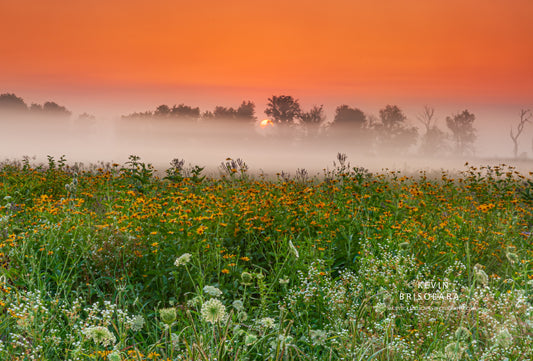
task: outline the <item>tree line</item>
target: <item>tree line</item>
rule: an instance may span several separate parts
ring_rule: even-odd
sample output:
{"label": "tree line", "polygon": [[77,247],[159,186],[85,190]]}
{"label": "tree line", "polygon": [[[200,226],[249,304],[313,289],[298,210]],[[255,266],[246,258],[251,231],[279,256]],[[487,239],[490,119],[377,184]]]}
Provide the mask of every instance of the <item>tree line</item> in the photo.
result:
{"label": "tree line", "polygon": [[170,107],[164,104],[159,106],[153,111],[137,112],[127,115],[123,115],[121,119],[147,119],[151,118],[162,119],[172,119],[207,120],[240,120],[253,122],[257,120],[255,113],[255,104],[250,101],[243,101],[241,105],[237,108],[220,106],[216,106],[213,111],[205,111],[202,114],[199,107],[192,107],[184,104],[174,105]]}
{"label": "tree line", "polygon": [[43,104],[32,103],[32,104],[28,106],[23,99],[12,93],[0,94],[0,112],[3,113],[41,115],[49,115],[57,117],[70,117],[72,113],[66,108],[52,101],[48,101]]}
{"label": "tree line", "polygon": [[[300,135],[309,138],[331,138],[356,145],[363,149],[377,149],[381,152],[403,153],[418,145],[419,153],[429,156],[448,154],[463,155],[475,155],[474,143],[477,138],[475,124],[476,116],[467,109],[455,114],[445,117],[446,131],[438,127],[434,108],[426,105],[416,119],[422,126],[421,130],[409,123],[406,114],[396,105],[387,105],[379,111],[378,115],[368,114],[356,107],[344,104],[340,105],[336,108],[333,120],[327,121],[323,105],[316,105],[306,111],[302,109],[299,100],[289,95],[270,96],[264,113],[277,125],[278,137]],[[170,106],[164,104],[159,106],[153,111],[138,112],[121,116],[123,120],[146,119],[175,119],[197,121],[238,121],[244,124],[257,122],[255,111],[255,104],[251,101],[244,101],[237,107],[216,106],[213,111],[200,112],[200,108],[182,104]],[[10,112],[70,117],[70,111],[54,102],[48,101],[41,105],[33,103],[29,106],[19,97],[14,94],[0,94],[0,114]],[[513,142],[513,155],[518,158],[518,140],[526,124],[531,122],[531,111],[522,109],[516,130],[511,126],[510,135]],[[85,113],[79,119],[95,118]]]}
{"label": "tree line", "polygon": [[[316,105],[308,110],[303,110],[298,100],[288,94],[270,97],[264,112],[276,125],[279,131],[275,135],[281,137],[286,136],[303,135],[308,138],[329,137],[354,144],[366,149],[377,149],[381,152],[405,152],[420,142],[419,151],[425,155],[432,156],[453,152],[459,155],[473,154],[476,131],[474,127],[475,115],[467,110],[445,118],[450,135],[436,126],[433,108],[426,106],[423,113],[417,119],[426,127],[421,135],[418,129],[407,122],[407,117],[397,105],[388,105],[379,111],[379,117],[365,113],[361,109],[344,104],[337,107],[332,121],[328,123],[323,105]],[[161,105],[154,110],[121,116],[124,119],[184,119],[208,121],[219,120],[219,121],[236,120],[247,122],[256,122],[255,105],[252,101],[243,101],[238,108],[218,106],[212,111],[201,112],[199,108],[182,104],[173,106]]]}

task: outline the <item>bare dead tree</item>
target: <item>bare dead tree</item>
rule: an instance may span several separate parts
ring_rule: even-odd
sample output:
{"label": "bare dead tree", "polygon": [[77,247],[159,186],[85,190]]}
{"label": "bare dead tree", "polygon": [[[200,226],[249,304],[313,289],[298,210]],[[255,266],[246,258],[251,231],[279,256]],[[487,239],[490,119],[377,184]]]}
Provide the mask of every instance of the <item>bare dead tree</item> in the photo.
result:
{"label": "bare dead tree", "polygon": [[529,110],[522,109],[520,115],[520,120],[517,126],[517,130],[515,134],[512,127],[511,126],[510,132],[510,136],[513,141],[514,145],[513,151],[514,153],[514,157],[517,158],[518,152],[518,139],[524,129],[525,123],[530,122],[531,115],[531,111],[528,109]]}
{"label": "bare dead tree", "polygon": [[427,134],[430,130],[432,126],[433,116],[434,118],[435,109],[429,105],[425,105],[422,114],[418,115],[417,118],[425,127],[426,128],[426,132]]}

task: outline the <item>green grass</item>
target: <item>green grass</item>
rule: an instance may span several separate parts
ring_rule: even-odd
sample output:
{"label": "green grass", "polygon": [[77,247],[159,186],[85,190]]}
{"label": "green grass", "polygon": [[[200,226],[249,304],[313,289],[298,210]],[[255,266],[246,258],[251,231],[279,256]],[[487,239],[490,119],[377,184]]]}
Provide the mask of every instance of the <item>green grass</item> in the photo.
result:
{"label": "green grass", "polygon": [[201,167],[185,169],[179,161],[160,180],[151,166],[132,156],[124,166],[107,164],[84,169],[50,157],[47,165],[35,166],[25,161],[0,164],[0,359],[19,360],[368,360],[522,360],[533,359],[533,269],[531,180],[505,165],[467,169],[460,173],[402,175],[399,171],[377,174],[342,164],[320,177],[309,177],[302,171],[292,180],[280,175],[276,181],[250,175],[243,163],[231,160],[221,165],[221,178],[206,178]]}

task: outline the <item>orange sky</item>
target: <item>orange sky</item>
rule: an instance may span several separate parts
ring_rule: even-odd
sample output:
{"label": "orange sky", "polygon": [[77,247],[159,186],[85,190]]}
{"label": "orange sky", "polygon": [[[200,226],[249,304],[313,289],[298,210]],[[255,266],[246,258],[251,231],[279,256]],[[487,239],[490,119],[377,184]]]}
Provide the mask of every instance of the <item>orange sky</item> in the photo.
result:
{"label": "orange sky", "polygon": [[186,93],[215,98],[233,92],[253,100],[258,96],[293,91],[300,97],[333,97],[372,100],[384,103],[398,100],[415,101],[478,101],[531,104],[533,97],[533,0],[338,0],[321,1],[299,0],[198,0],[194,1],[172,0],[46,0],[0,0],[0,92],[14,92],[23,97],[51,98],[73,102],[74,96],[90,100],[103,95],[108,101],[124,99],[133,90],[139,99],[159,96],[163,99],[187,99]]}

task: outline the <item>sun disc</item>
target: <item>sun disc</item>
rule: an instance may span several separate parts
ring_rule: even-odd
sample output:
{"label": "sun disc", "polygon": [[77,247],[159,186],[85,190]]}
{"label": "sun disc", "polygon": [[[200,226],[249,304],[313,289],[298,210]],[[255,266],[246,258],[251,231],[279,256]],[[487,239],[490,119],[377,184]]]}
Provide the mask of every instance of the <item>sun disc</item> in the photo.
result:
{"label": "sun disc", "polygon": [[263,128],[264,128],[270,125],[271,127],[273,124],[273,122],[269,119],[265,119],[260,122],[260,127]]}

